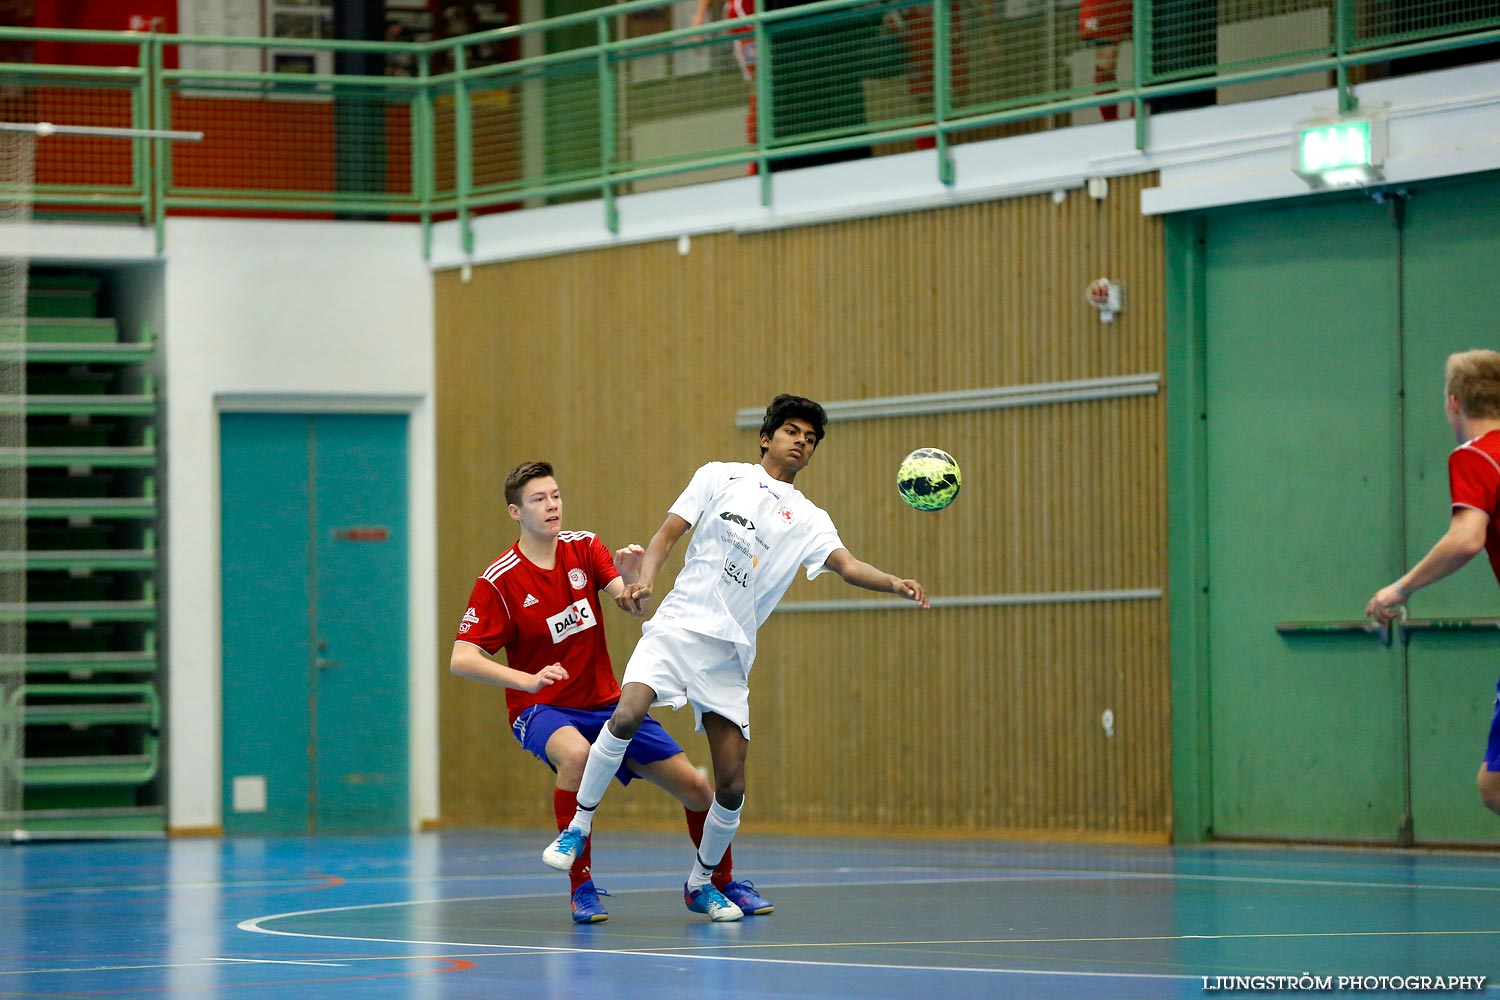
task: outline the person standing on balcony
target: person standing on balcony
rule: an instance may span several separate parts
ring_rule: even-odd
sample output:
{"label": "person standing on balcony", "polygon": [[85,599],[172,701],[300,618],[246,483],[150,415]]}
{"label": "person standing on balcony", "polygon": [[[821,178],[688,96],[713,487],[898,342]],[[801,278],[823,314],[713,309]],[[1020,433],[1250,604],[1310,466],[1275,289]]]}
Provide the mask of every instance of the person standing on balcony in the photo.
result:
{"label": "person standing on balcony", "polygon": [[[1093,83],[1096,92],[1104,92],[1114,89],[1118,76],[1118,63],[1122,43],[1130,39],[1133,27],[1133,0],[1082,0],[1080,7],[1079,38],[1093,47],[1094,53]],[[1111,103],[1098,106],[1100,114],[1105,121],[1115,121],[1119,115],[1118,104]]]}
{"label": "person standing on balcony", "polygon": [[[732,49],[743,78],[748,84],[748,107],[746,119],[746,143],[754,150],[758,142],[756,76],[756,44],[752,27],[746,26],[732,29],[730,33],[733,38]],[[724,0],[724,16],[726,20],[747,17],[755,12],[755,0]],[[698,0],[691,20],[692,26],[701,26],[709,21],[713,0]],[[748,165],[747,174],[754,175],[757,171],[757,164],[753,162]]]}

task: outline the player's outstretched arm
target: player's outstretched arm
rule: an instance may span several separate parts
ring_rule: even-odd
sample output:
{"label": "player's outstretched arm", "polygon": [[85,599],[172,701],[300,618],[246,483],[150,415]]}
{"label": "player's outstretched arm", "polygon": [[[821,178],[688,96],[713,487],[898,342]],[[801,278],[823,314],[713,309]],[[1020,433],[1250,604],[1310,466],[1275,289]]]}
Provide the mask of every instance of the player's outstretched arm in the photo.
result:
{"label": "player's outstretched arm", "polygon": [[558,681],[566,680],[569,675],[560,663],[545,666],[535,674],[525,672],[497,662],[484,653],[479,647],[465,641],[455,641],[450,658],[450,670],[458,675],[496,686],[534,693]]}
{"label": "player's outstretched arm", "polygon": [[839,548],[825,560],[825,565],[836,573],[847,583],[868,590],[893,593],[913,601],[924,608],[930,608],[930,600],[923,586],[915,580],[901,578],[883,571],[854,557],[847,549]]}
{"label": "player's outstretched arm", "polygon": [[1378,591],[1367,604],[1366,614],[1382,622],[1390,621],[1398,615],[1400,606],[1418,590],[1439,581],[1460,569],[1484,549],[1489,521],[1488,514],[1473,508],[1459,507],[1454,510],[1448,530],[1413,568],[1400,578]]}
{"label": "player's outstretched arm", "polygon": [[646,603],[652,593],[655,575],[677,542],[691,526],[686,520],[675,514],[669,513],[648,544],[636,581],[625,586],[615,598],[617,606],[631,614],[639,617],[644,615]]}

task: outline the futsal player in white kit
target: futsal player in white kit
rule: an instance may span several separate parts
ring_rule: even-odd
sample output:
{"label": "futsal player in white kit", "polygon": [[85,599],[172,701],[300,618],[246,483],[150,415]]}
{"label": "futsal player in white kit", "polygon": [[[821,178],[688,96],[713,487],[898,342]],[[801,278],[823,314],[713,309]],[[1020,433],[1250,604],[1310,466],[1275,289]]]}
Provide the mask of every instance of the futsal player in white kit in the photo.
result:
{"label": "futsal player in white kit", "polygon": [[855,558],[844,546],[831,519],[792,485],[824,437],[826,415],[819,403],[783,393],[768,406],[760,433],[761,460],[758,464],[713,462],[699,468],[648,545],[637,579],[614,598],[621,608],[638,614],[651,593],[657,571],[682,535],[695,528],[681,573],[644,630],[625,670],[619,704],[591,747],[577,794],[578,810],[570,823],[542,854],[545,864],[567,871],[589,841],[594,812],[651,705],[693,706],[698,730],[706,733],[713,765],[715,794],[684,890],[685,906],[718,922],[772,912],[773,906],[752,888],[731,899],[712,884],[713,870],[738,829],[745,790],[745,764],[750,736],[748,677],[755,658],[757,628],[768,618],[802,566],[810,580],[829,570],[856,587],[899,595],[929,608],[927,593],[917,581],[891,575]]}

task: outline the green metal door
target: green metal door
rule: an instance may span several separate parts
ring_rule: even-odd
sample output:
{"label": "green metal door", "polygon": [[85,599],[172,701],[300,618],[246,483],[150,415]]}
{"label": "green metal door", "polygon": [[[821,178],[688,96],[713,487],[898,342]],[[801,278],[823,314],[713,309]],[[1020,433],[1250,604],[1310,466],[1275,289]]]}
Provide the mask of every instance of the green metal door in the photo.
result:
{"label": "green metal door", "polygon": [[[1444,363],[1448,353],[1479,347],[1500,348],[1500,330],[1484,280],[1484,264],[1500,261],[1500,185],[1493,182],[1417,190],[1407,201],[1403,248],[1403,315],[1406,383],[1405,452],[1407,502],[1404,527],[1410,563],[1424,553],[1446,528],[1449,518],[1447,456],[1456,443],[1442,411]],[[1500,821],[1479,803],[1475,782],[1492,712],[1496,677],[1500,670],[1500,630],[1467,626],[1474,618],[1500,616],[1500,590],[1482,553],[1456,575],[1415,595],[1409,609],[1417,628],[1404,629],[1410,682],[1410,764],[1415,838],[1422,843],[1500,843]]]}
{"label": "green metal door", "polygon": [[408,823],[407,459],[405,415],[233,413],[221,416],[224,827],[229,834],[404,829]]}
{"label": "green metal door", "polygon": [[1400,561],[1398,230],[1386,209],[1367,200],[1214,216],[1207,221],[1204,265],[1208,603],[1208,700],[1212,830],[1215,836],[1394,842],[1403,836],[1406,815],[1404,678],[1401,650],[1354,626],[1349,632],[1278,631],[1278,625],[1296,622],[1358,622],[1368,597]]}

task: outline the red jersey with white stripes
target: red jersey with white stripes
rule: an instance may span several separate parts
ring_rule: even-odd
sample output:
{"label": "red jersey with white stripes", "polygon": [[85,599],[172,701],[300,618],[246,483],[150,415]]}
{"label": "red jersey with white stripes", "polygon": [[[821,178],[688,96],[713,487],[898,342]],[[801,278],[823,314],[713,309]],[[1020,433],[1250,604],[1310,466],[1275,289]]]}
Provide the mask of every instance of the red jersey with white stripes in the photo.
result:
{"label": "red jersey with white stripes", "polygon": [[534,674],[550,664],[560,663],[570,676],[533,693],[506,688],[509,717],[512,722],[528,707],[538,703],[593,710],[615,704],[621,695],[606,645],[598,593],[619,575],[609,551],[591,531],[561,531],[558,536],[555,567],[542,570],[520,553],[519,542],[499,556],[477,579],[455,639],[475,645],[492,655],[503,647],[509,667]]}
{"label": "red jersey with white stripes", "polygon": [[1471,507],[1489,515],[1485,547],[1493,571],[1500,582],[1500,526],[1496,525],[1500,517],[1500,431],[1492,431],[1461,445],[1450,454],[1449,463],[1450,490],[1453,507]]}

